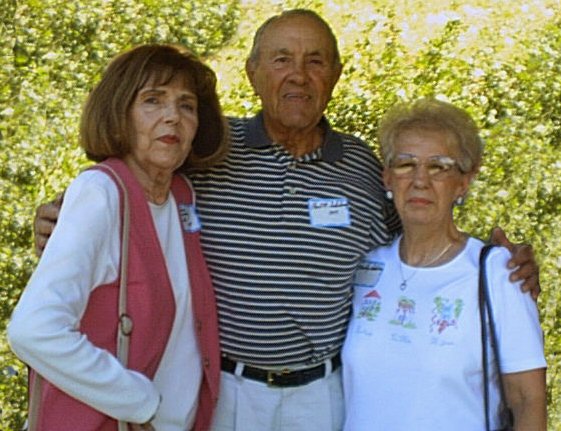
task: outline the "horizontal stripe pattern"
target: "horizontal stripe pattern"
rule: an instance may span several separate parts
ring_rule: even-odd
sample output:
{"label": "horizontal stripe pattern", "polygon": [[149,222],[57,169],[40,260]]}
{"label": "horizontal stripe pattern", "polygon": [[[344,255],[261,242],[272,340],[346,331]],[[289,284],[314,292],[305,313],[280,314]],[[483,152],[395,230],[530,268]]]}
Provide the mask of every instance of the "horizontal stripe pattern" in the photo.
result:
{"label": "horizontal stripe pattern", "polygon": [[[205,172],[193,174],[191,178],[197,193],[197,205],[203,229],[201,241],[216,290],[222,351],[234,360],[262,366],[281,366],[319,362],[339,351],[345,334],[350,307],[350,283],[359,259],[374,246],[389,243],[398,225],[395,213],[384,199],[381,181],[381,166],[368,147],[352,136],[342,135],[345,156],[332,164],[321,160],[321,150],[296,160],[280,146],[274,144],[259,149],[244,145],[247,119],[231,119],[232,150],[224,162]],[[350,207],[351,226],[345,227],[315,227],[310,224],[308,201],[313,198],[332,198],[347,197]]]}

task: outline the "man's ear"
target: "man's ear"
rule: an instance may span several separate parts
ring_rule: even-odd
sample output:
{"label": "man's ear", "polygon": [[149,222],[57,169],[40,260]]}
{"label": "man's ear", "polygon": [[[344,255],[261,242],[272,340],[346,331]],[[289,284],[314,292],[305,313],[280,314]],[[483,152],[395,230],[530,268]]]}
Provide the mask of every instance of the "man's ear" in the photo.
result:
{"label": "man's ear", "polygon": [[247,59],[245,63],[245,71],[249,81],[255,93],[258,94],[256,90],[255,83],[254,84],[255,74],[255,63],[249,59]]}
{"label": "man's ear", "polygon": [[343,64],[339,64],[335,66],[334,67],[333,78],[331,83],[330,94],[329,92],[330,96],[329,99],[331,99],[332,93],[341,75],[343,66],[341,65]]}
{"label": "man's ear", "polygon": [[342,73],[343,67],[344,66],[340,63],[336,66],[336,70],[334,72],[334,78],[333,87],[335,87],[335,86],[339,80]]}

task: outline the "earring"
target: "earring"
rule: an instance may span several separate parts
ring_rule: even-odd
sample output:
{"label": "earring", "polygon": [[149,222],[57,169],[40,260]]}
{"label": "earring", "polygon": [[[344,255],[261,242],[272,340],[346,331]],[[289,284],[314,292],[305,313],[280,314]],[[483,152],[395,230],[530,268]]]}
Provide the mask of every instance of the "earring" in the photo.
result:
{"label": "earring", "polygon": [[386,194],[386,198],[389,200],[393,200],[393,192],[391,190],[387,190],[385,194]]}
{"label": "earring", "polygon": [[465,200],[464,196],[460,196],[455,200],[455,204],[458,206],[460,206],[464,204]]}

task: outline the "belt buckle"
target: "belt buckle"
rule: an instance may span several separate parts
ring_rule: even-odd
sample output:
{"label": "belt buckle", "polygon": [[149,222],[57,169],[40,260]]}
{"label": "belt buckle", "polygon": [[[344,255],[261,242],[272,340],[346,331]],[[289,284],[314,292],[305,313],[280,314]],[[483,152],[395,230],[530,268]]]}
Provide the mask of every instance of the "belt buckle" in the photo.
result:
{"label": "belt buckle", "polygon": [[287,375],[291,373],[291,370],[287,368],[283,368],[285,369],[267,371],[267,385],[271,387],[276,386],[274,383],[274,380],[276,376],[280,376]]}

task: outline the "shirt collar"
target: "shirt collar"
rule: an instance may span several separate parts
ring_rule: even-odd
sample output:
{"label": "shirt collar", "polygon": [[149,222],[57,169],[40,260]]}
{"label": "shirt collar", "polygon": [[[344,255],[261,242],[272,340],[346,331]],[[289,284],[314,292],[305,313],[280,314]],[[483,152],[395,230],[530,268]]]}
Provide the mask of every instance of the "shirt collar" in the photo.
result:
{"label": "shirt collar", "polygon": [[[321,157],[323,161],[332,163],[340,160],[343,156],[343,142],[340,135],[332,129],[325,117],[322,117],[319,124],[325,133],[324,141],[321,147]],[[254,148],[264,148],[269,146],[273,143],[266,133],[263,121],[263,115],[261,111],[260,113],[249,119],[246,125],[246,140],[245,144],[249,147]]]}

